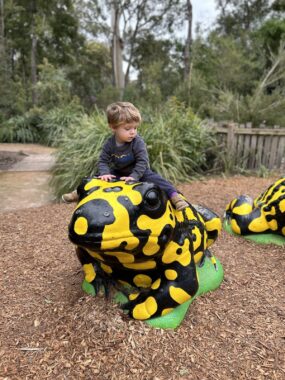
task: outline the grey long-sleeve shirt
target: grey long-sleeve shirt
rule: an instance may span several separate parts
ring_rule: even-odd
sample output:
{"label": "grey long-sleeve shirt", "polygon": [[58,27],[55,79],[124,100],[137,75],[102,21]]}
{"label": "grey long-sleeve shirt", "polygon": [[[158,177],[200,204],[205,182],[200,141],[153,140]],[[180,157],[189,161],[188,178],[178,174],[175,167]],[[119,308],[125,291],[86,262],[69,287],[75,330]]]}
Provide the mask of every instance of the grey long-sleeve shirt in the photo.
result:
{"label": "grey long-sleeve shirt", "polygon": [[148,167],[149,169],[149,160],[145,142],[138,134],[129,144],[128,142],[118,146],[116,143],[115,136],[113,136],[107,139],[102,148],[98,163],[99,175],[110,174],[114,174],[120,176],[130,176],[137,180],[141,178]]}

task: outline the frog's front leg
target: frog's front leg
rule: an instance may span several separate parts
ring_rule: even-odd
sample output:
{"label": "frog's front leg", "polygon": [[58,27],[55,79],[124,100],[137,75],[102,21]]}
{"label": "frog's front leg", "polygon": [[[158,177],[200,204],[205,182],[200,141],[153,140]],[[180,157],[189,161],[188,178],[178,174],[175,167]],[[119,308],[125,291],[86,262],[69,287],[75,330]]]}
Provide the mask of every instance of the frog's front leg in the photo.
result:
{"label": "frog's front leg", "polygon": [[97,263],[91,255],[84,249],[80,247],[76,247],[76,253],[78,258],[82,266],[84,274],[84,280],[90,284],[94,287],[94,293],[97,295],[101,287],[103,288],[106,296],[107,297],[109,293],[110,281],[100,268]]}
{"label": "frog's front leg", "polygon": [[201,259],[200,264],[199,262],[199,267],[203,267],[205,263],[206,258],[210,259],[213,265],[214,265],[215,271],[218,271],[217,264],[215,257],[209,249],[205,249],[205,250]]}
{"label": "frog's front leg", "polygon": [[162,268],[160,277],[152,283],[149,289],[144,289],[129,295],[129,300],[126,304],[122,305],[123,309],[128,311],[128,314],[135,319],[143,320],[168,314],[170,312],[176,307],[192,298],[196,293],[198,289],[198,282],[194,258],[192,257],[190,265],[184,266],[178,262],[174,262],[169,265],[163,265]]}

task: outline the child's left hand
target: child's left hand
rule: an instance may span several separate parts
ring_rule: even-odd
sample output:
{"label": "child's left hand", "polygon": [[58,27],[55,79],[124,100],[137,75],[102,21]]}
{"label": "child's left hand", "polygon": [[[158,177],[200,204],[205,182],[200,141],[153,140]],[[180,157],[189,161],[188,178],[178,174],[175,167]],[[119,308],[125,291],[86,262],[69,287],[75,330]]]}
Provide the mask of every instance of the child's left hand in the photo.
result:
{"label": "child's left hand", "polygon": [[126,182],[130,181],[134,181],[136,180],[132,177],[120,177],[120,180],[124,180]]}

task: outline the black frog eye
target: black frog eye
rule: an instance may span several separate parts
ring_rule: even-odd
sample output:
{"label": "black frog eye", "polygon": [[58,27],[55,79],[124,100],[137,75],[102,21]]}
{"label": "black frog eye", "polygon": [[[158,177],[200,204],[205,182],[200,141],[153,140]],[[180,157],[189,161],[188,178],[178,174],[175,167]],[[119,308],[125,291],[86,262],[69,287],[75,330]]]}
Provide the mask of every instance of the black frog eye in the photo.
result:
{"label": "black frog eye", "polygon": [[152,209],[156,208],[160,206],[161,200],[159,194],[157,190],[152,189],[147,192],[144,197],[144,201],[145,205]]}

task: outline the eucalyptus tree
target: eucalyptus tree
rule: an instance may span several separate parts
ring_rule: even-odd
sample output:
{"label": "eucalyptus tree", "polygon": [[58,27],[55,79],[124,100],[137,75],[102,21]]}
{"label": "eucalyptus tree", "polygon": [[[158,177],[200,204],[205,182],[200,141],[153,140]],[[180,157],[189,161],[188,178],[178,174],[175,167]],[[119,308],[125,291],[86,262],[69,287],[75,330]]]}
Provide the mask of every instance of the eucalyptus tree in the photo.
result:
{"label": "eucalyptus tree", "polygon": [[5,49],[5,37],[4,33],[5,29],[4,12],[4,0],[0,0],[0,61],[4,55]]}
{"label": "eucalyptus tree", "polygon": [[[191,1],[179,0],[166,0],[162,2],[157,0],[109,0],[105,1],[99,0],[77,0],[77,4],[81,10],[85,7],[85,12],[82,13],[85,21],[84,25],[88,33],[96,34],[97,38],[100,33],[108,38],[111,48],[111,52],[113,72],[113,82],[115,86],[121,90],[121,96],[124,91],[125,86],[129,83],[131,72],[134,67],[136,49],[143,39],[147,39],[151,33],[158,40],[163,39],[174,40],[174,36],[178,30],[183,28],[185,19],[189,19],[186,9],[191,5]],[[93,26],[90,22],[90,15],[93,11]],[[188,50],[192,39],[188,37]],[[189,57],[185,59],[189,64]]]}
{"label": "eucalyptus tree", "polygon": [[191,65],[192,56],[191,52],[192,46],[192,29],[193,13],[193,9],[192,4],[190,0],[186,0],[185,9],[186,7],[185,11],[187,22],[187,36],[185,44],[184,53],[184,80],[188,82],[190,82]]}

